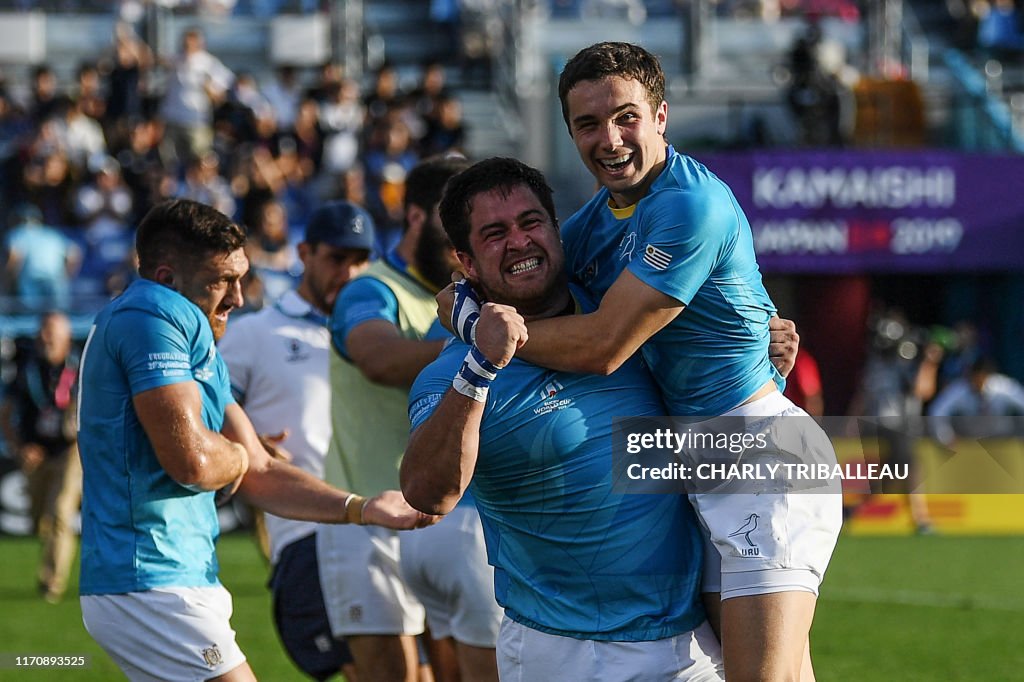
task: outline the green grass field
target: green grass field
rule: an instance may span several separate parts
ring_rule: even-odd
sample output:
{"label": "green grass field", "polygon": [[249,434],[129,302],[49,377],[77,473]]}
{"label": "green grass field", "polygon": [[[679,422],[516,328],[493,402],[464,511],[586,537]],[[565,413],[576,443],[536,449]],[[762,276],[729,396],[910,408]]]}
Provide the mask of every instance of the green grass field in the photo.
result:
{"label": "green grass field", "polygon": [[[1024,679],[1024,537],[859,537],[843,535],[830,567],[812,633],[812,647],[818,679],[850,681],[978,680],[987,682]],[[0,547],[0,661],[0,680],[120,680],[118,670],[85,633],[75,597],[57,605],[45,604],[34,593],[34,568],[37,546],[33,539],[1,538]],[[270,618],[265,566],[249,536],[232,534],[221,541],[222,578],[234,597],[233,625],[259,679],[274,682],[305,679],[291,667],[276,638]],[[88,669],[34,670],[12,668],[13,656],[30,654],[90,655]]]}

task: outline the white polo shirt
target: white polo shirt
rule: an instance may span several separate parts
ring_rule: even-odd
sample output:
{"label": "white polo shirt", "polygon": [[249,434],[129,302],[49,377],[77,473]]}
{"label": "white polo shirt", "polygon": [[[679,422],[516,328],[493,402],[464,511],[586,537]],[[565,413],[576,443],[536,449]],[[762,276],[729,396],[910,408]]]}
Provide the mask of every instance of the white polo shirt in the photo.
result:
{"label": "white polo shirt", "polygon": [[[321,478],[324,473],[324,462],[331,436],[329,367],[330,333],[326,326],[327,318],[292,290],[285,293],[275,304],[260,311],[231,320],[218,348],[229,368],[232,390],[259,434],[275,434],[287,429],[290,436],[281,444],[293,457],[293,464]],[[316,523],[286,519],[266,514],[266,524],[270,540],[271,563],[276,563],[283,547],[315,531]]]}

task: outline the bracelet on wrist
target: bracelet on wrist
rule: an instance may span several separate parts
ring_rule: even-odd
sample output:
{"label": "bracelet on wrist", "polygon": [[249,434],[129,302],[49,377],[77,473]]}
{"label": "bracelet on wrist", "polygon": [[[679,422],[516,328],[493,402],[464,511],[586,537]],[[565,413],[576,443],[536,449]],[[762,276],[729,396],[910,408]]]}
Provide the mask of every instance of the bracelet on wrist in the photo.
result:
{"label": "bracelet on wrist", "polygon": [[[345,521],[346,523],[358,525],[364,525],[364,517],[363,519],[364,510],[367,499],[354,493],[350,493],[346,498],[344,503]],[[351,504],[354,500],[358,506],[358,511],[353,519],[353,512]]]}

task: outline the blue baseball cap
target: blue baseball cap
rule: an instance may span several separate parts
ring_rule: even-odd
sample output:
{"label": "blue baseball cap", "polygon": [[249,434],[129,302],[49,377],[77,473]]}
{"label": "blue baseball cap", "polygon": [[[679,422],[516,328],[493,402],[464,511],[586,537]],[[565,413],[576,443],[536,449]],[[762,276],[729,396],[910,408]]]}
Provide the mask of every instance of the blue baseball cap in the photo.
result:
{"label": "blue baseball cap", "polygon": [[324,243],[337,248],[355,249],[373,251],[374,247],[374,223],[370,215],[362,208],[348,201],[339,200],[326,203],[315,210],[308,221],[305,234],[305,242],[313,244]]}

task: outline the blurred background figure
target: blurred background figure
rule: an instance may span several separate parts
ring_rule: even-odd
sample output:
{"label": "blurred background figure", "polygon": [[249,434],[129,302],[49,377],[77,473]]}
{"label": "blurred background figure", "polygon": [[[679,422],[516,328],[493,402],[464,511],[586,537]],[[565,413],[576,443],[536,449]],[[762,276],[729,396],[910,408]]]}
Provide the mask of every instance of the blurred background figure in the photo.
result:
{"label": "blurred background figure", "polygon": [[181,50],[172,63],[168,76],[167,89],[162,103],[161,114],[167,126],[167,140],[179,164],[184,163],[187,159],[201,156],[211,149],[213,141],[213,109],[223,101],[234,80],[234,74],[218,59],[206,51],[203,33],[196,27],[185,31],[182,37]]}
{"label": "blurred background figure", "polygon": [[820,417],[824,415],[824,397],[820,372],[817,361],[806,348],[800,348],[794,366],[787,378],[784,395],[813,417]]}
{"label": "blurred background figure", "polygon": [[992,359],[984,356],[976,360],[962,377],[946,386],[935,398],[929,407],[929,422],[935,438],[947,447],[953,447],[956,438],[986,438],[1019,436],[1024,435],[1020,427],[1024,421],[1012,418],[1024,416],[1024,386],[1014,379],[998,372],[998,368]]}
{"label": "blurred background figure", "polygon": [[5,241],[7,260],[5,271],[8,281],[12,283],[20,305],[27,311],[42,311],[50,308],[67,309],[71,301],[71,280],[81,261],[81,251],[72,241],[59,231],[44,224],[41,211],[32,204],[22,204],[15,208],[9,219],[11,227]]}
{"label": "blurred background figure", "polygon": [[55,604],[63,596],[76,549],[76,518],[82,497],[82,470],[76,443],[76,409],[78,357],[73,348],[70,322],[62,312],[50,312],[43,315],[35,345],[28,349],[18,365],[16,378],[4,398],[0,412],[0,419],[7,444],[14,451],[27,478],[33,525],[42,542],[42,553],[37,576],[39,594],[48,601]]}
{"label": "blurred background figure", "polygon": [[931,339],[919,337],[901,311],[894,309],[881,310],[873,321],[869,349],[860,392],[851,408],[851,414],[864,416],[861,435],[866,457],[877,452],[877,458],[886,463],[908,465],[911,475],[902,489],[883,489],[872,492],[906,493],[912,521],[918,533],[931,533],[933,528],[925,496],[909,492],[920,483],[919,466],[915,452],[916,443],[924,433],[922,417],[924,406],[936,393],[939,368],[944,355],[943,347]]}

